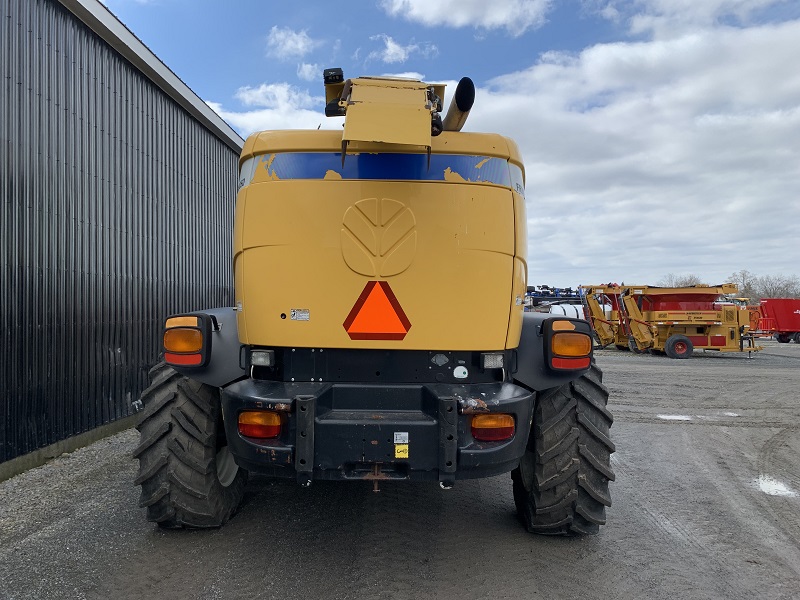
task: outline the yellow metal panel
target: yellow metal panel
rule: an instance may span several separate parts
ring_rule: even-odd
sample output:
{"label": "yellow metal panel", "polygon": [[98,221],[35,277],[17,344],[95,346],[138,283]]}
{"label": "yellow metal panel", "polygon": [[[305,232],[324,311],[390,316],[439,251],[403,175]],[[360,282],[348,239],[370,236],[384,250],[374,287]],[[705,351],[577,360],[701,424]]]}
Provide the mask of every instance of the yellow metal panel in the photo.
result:
{"label": "yellow metal panel", "polygon": [[242,247],[242,238],[244,230],[245,217],[246,197],[248,193],[249,187],[243,187],[237,194],[234,222],[233,242],[234,248],[234,255],[238,252],[240,252]]}
{"label": "yellow metal panel", "polygon": [[361,77],[350,80],[350,92],[345,91],[346,98],[353,102],[369,102],[390,105],[424,105],[427,99],[426,91],[428,86],[423,82],[398,78],[383,78]]}
{"label": "yellow metal panel", "polygon": [[[240,198],[247,218],[236,245],[236,298],[244,303],[240,321],[243,343],[284,346],[475,350],[503,349],[508,341],[518,336],[516,318],[522,307],[511,309],[517,289],[524,293],[523,263],[515,267],[514,204],[510,190],[492,186],[422,182],[394,182],[317,180],[255,183]],[[403,341],[351,340],[342,325],[369,281],[386,280],[412,325]],[[360,227],[351,227],[347,214],[360,204],[363,209]],[[358,263],[344,250],[342,241],[352,234],[356,248],[348,250],[365,258]],[[292,309],[308,312],[308,320],[292,320]]]}
{"label": "yellow metal panel", "polygon": [[247,343],[248,336],[247,331],[247,324],[242,311],[247,305],[247,300],[245,296],[246,289],[243,277],[246,272],[249,272],[245,268],[245,258],[243,253],[234,251],[234,291],[235,289],[234,303],[237,310],[237,329],[240,343]]}
{"label": "yellow metal panel", "polygon": [[431,144],[431,112],[423,107],[374,104],[363,103],[354,105],[349,107],[342,139],[349,142],[356,141],[389,143],[415,146],[421,148],[428,148]]}
{"label": "yellow metal panel", "polygon": [[427,98],[427,86],[421,82],[392,79],[380,79],[358,78],[345,85],[344,92],[347,112],[342,140],[347,142],[360,141],[408,145],[428,148],[431,144],[431,107]]}
{"label": "yellow metal panel", "polygon": [[[240,161],[240,165],[253,156],[284,152],[341,152],[342,131],[330,130],[290,130],[288,131],[266,131],[250,136],[247,140]],[[521,156],[515,143],[509,138],[496,134],[482,133],[450,132],[446,131],[430,139],[432,153],[447,154],[464,154],[507,158],[514,164],[524,169]],[[380,144],[364,142],[351,142],[348,148],[348,153],[361,152],[408,152],[408,147],[395,144]]]}
{"label": "yellow metal panel", "polygon": [[527,264],[524,255],[515,256],[514,263],[514,270],[510,302],[510,312],[508,332],[506,342],[506,348],[517,348],[519,345],[522,327],[524,306],[524,299],[527,288]]}
{"label": "yellow metal panel", "polygon": [[[527,255],[527,245],[528,235],[527,228],[526,205],[525,198],[514,192],[513,196],[514,200],[515,224],[515,255],[525,260]],[[524,285],[526,286],[524,292],[527,291],[527,264],[525,264],[525,275],[526,281]]]}

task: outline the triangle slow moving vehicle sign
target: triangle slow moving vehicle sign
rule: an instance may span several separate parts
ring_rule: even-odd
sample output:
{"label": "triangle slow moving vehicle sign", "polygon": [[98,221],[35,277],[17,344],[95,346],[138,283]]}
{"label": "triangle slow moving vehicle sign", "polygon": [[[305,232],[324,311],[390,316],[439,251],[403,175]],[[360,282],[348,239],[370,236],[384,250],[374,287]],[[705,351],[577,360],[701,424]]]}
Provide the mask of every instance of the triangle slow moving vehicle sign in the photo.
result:
{"label": "triangle slow moving vehicle sign", "polygon": [[342,325],[352,340],[402,340],[410,330],[411,324],[387,281],[369,281]]}

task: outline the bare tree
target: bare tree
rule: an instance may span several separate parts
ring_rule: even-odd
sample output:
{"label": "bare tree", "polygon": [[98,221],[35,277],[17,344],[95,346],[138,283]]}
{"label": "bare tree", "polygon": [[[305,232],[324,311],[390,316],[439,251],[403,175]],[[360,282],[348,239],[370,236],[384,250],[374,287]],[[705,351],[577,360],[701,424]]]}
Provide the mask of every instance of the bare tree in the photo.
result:
{"label": "bare tree", "polygon": [[800,281],[797,276],[793,275],[789,276],[777,275],[767,275],[757,278],[757,286],[760,298],[766,297],[769,298],[789,298],[800,297]]}
{"label": "bare tree", "polygon": [[758,276],[744,269],[730,275],[728,281],[737,285],[740,296],[753,299],[757,297]]}
{"label": "bare tree", "polygon": [[672,273],[669,273],[657,281],[656,285],[662,287],[689,287],[695,285],[704,283],[700,277],[694,274],[682,275],[676,275]]}

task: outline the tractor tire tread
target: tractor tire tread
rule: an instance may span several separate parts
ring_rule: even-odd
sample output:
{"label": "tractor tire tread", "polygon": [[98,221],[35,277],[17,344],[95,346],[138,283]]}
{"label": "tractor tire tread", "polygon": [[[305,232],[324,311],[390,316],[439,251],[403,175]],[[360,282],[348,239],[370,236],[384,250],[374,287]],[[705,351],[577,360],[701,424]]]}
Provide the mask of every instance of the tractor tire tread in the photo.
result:
{"label": "tractor tire tread", "polygon": [[248,473],[240,468],[229,485],[225,488],[218,479],[216,465],[221,415],[217,389],[188,379],[162,363],[150,370],[153,383],[141,394],[145,408],[137,426],[142,440],[133,453],[139,460],[139,471],[134,483],[141,486],[140,506],[147,509],[147,519],[164,528],[207,528],[220,526],[234,514],[241,500]]}
{"label": "tractor tire tread", "polygon": [[593,361],[588,371],[575,381],[539,393],[536,400],[533,425],[526,455],[512,474],[515,501],[519,515],[530,532],[552,535],[595,534],[606,521],[606,508],[612,505],[608,483],[616,479],[611,463],[611,454],[616,450],[609,433],[614,419],[607,407],[608,389],[602,383],[602,372]]}

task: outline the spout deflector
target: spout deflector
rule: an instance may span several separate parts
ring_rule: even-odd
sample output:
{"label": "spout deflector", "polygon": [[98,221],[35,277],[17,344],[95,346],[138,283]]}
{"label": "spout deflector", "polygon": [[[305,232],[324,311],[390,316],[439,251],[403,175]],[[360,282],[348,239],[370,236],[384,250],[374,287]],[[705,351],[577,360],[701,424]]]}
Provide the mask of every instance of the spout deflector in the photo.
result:
{"label": "spout deflector", "polygon": [[460,131],[464,125],[475,100],[475,88],[474,84],[470,78],[464,77],[459,82],[452,100],[449,107],[446,115],[443,120],[443,129],[446,131]]}

